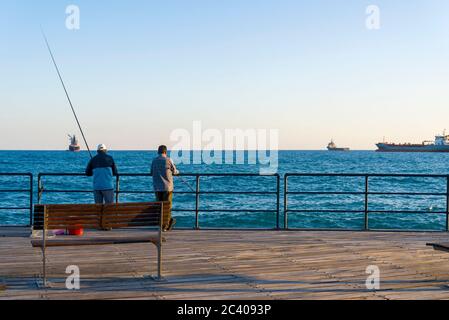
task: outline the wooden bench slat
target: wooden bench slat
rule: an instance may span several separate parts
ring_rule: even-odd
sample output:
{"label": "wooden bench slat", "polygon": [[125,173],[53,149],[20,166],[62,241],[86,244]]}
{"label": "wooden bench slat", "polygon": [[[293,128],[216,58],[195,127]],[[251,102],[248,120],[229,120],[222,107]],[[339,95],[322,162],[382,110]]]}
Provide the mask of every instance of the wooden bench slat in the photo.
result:
{"label": "wooden bench slat", "polygon": [[[46,247],[54,247],[77,246],[102,245],[126,244],[145,243],[151,243],[158,244],[159,240],[157,236],[141,236],[139,237],[129,237],[123,238],[117,237],[111,238],[107,237],[101,238],[88,238],[54,239],[50,239],[46,241]],[[43,244],[43,240],[32,240],[31,242],[33,247],[37,247],[42,248]],[[162,241],[165,241],[164,237]]]}
{"label": "wooden bench slat", "polygon": [[97,216],[101,214],[101,211],[96,211],[98,212],[92,211],[84,211],[80,210],[76,211],[54,211],[50,210],[47,212],[47,216],[59,217],[76,216]]}
{"label": "wooden bench slat", "polygon": [[116,214],[120,214],[139,213],[139,212],[146,213],[160,213],[160,207],[158,208],[150,208],[138,207],[132,208],[134,207],[130,207],[128,208],[113,208],[105,209],[103,213],[105,215]]}
{"label": "wooden bench slat", "polygon": [[125,208],[109,209],[105,209],[103,213],[105,215],[116,214],[120,214],[139,213],[160,213],[161,209],[160,207],[158,208],[154,208],[138,207],[134,208],[130,207],[131,208]]}
{"label": "wooden bench slat", "polygon": [[148,227],[149,225],[148,223],[130,222],[128,223],[106,223],[102,226],[106,228],[118,229],[120,228],[139,227]]}
{"label": "wooden bench slat", "polygon": [[153,214],[131,214],[127,215],[115,215],[105,216],[104,215],[103,220],[111,221],[118,220],[122,220],[145,219],[151,221],[159,220],[160,219],[159,215]]}
{"label": "wooden bench slat", "polygon": [[96,225],[82,224],[76,224],[71,225],[63,224],[57,224],[53,225],[48,225],[46,229],[49,230],[58,230],[73,229],[77,229],[81,228],[85,229],[96,230],[101,229],[101,226],[97,224]]}

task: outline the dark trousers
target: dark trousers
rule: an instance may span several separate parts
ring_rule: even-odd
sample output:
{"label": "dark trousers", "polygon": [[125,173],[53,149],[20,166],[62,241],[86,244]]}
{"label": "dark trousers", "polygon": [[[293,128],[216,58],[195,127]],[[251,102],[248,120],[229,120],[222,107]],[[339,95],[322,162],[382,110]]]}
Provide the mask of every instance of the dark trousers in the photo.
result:
{"label": "dark trousers", "polygon": [[94,193],[95,203],[98,204],[110,204],[114,203],[114,190],[95,190]]}
{"label": "dark trousers", "polygon": [[163,225],[164,227],[168,227],[169,223],[172,218],[171,211],[173,200],[173,192],[155,192],[156,200],[158,202],[168,202],[170,203],[170,207],[169,210],[165,211],[163,217]]}

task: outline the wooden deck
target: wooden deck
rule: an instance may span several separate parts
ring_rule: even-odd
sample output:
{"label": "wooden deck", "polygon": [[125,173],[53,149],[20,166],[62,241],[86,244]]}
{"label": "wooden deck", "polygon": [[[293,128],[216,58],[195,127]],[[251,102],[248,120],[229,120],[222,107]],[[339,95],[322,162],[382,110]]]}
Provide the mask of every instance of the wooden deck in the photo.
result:
{"label": "wooden deck", "polygon": [[[449,234],[417,233],[327,232],[221,231],[175,231],[168,234],[163,256],[165,282],[154,282],[142,276],[156,272],[156,251],[154,245],[147,244],[65,248],[50,248],[48,256],[49,276],[55,287],[50,289],[40,289],[37,284],[41,271],[41,252],[30,245],[29,231],[23,228],[0,228],[0,299],[246,299],[449,299],[449,254],[435,251],[426,246],[426,242],[448,241]],[[65,270],[68,265],[78,265],[81,271],[81,291],[69,291],[65,289]],[[367,291],[365,284],[367,275],[365,271],[368,265],[378,265],[381,273],[381,289],[377,291]],[[124,235],[127,231],[112,231],[105,235]]]}

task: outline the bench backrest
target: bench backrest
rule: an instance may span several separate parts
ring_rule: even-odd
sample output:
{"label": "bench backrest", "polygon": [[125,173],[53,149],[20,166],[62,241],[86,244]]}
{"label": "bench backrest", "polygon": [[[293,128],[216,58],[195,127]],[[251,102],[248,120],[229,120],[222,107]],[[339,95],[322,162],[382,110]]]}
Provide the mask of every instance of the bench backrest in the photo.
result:
{"label": "bench backrest", "polygon": [[[130,227],[139,227],[150,226],[157,227],[162,226],[163,204],[165,203],[147,203],[143,204],[135,203],[128,203],[124,204],[115,204],[105,205],[103,211],[101,225],[102,228],[113,228],[111,229]],[[165,205],[169,206],[169,202]]]}
{"label": "bench backrest", "polygon": [[45,229],[50,230],[73,228],[98,229],[111,228],[144,227],[160,227],[162,223],[163,211],[167,214],[170,209],[170,202],[160,203],[162,202],[147,202],[145,203],[128,203],[104,205],[91,205],[87,204],[67,205],[35,205],[35,214],[34,229],[42,229],[45,221]]}

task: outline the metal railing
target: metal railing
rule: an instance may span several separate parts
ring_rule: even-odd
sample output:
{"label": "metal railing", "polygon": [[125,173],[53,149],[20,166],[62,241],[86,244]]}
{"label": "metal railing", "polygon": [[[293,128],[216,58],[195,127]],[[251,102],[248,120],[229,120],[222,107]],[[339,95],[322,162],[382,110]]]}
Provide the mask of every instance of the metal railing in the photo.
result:
{"label": "metal railing", "polygon": [[[281,196],[280,191],[280,174],[265,175],[238,173],[224,173],[222,174],[181,174],[175,177],[181,179],[180,184],[186,184],[192,191],[174,191],[175,195],[195,195],[194,207],[187,209],[178,209],[174,208],[172,212],[191,212],[195,214],[194,219],[194,229],[200,229],[200,213],[207,213],[215,212],[228,213],[237,213],[241,212],[250,213],[271,213],[275,214],[275,229],[280,229],[280,214],[281,210],[280,203]],[[270,195],[275,197],[275,208],[250,209],[225,209],[221,208],[215,209],[202,209],[200,195]],[[274,180],[275,189],[272,191],[244,191],[240,190],[226,191],[205,191],[201,190],[201,178],[221,177],[223,178],[242,177],[250,177],[257,178],[268,177]],[[44,193],[92,193],[92,189],[75,189],[71,190],[63,189],[48,189],[44,188],[43,177],[86,177],[85,174],[67,173],[40,173],[38,176],[38,203],[41,203]],[[115,185],[115,201],[119,204],[121,195],[147,195],[153,195],[155,191],[147,190],[126,190],[121,188],[122,179],[128,177],[141,177],[151,179],[152,176],[148,173],[125,173],[116,176]],[[193,187],[183,179],[185,177],[194,178],[195,182]],[[148,187],[152,186],[152,181],[148,181]],[[203,228],[207,230],[212,228]],[[243,228],[234,228],[238,230]]]}
{"label": "metal railing", "polygon": [[[369,219],[371,214],[438,214],[445,215],[445,226],[444,231],[449,232],[449,175],[413,174],[320,174],[312,173],[308,174],[296,173],[287,173],[284,177],[284,229],[289,229],[289,213],[348,213],[363,214],[363,219],[364,223],[363,230],[366,231],[375,229],[370,229]],[[422,210],[370,210],[370,196],[433,196],[445,198],[445,210],[436,211]],[[445,188],[444,192],[392,192],[382,191],[380,192],[370,191],[370,182],[374,178],[421,178],[442,179],[444,183]],[[360,210],[346,209],[291,209],[289,205],[289,195],[318,196],[346,195],[347,196],[363,196],[363,204],[364,208]],[[346,178],[350,177],[363,179],[363,191],[290,191],[289,181],[292,177],[325,178]],[[409,231],[400,229],[391,231]]]}
{"label": "metal railing", "polygon": [[2,180],[0,188],[0,193],[5,194],[5,193],[20,194],[25,194],[29,196],[29,206],[9,206],[5,207],[5,206],[0,207],[0,211],[6,211],[4,210],[13,211],[15,210],[20,211],[29,211],[29,225],[32,226],[33,212],[33,174],[29,173],[0,173],[0,177],[26,177],[28,178],[26,182],[29,187],[25,189],[26,188],[14,189],[6,189]]}
{"label": "metal railing", "polygon": [[[370,230],[375,231],[370,224],[372,215],[377,214],[437,214],[445,216],[444,231],[449,232],[449,175],[413,174],[361,174],[289,173],[285,174],[283,190],[281,187],[279,174],[267,175],[236,173],[222,174],[181,174],[179,180],[184,177],[192,179],[192,184],[187,191],[176,191],[175,194],[194,195],[191,208],[174,209],[173,212],[192,212],[193,228],[200,229],[201,225],[201,213],[219,212],[224,213],[273,213],[273,227],[278,230],[285,229],[295,230],[300,228],[293,228],[289,227],[289,221],[295,213],[311,214],[318,213],[337,213],[360,215],[363,219],[363,225],[359,230]],[[416,197],[421,196],[428,197],[432,196],[444,199],[444,204],[435,210],[392,210],[388,207],[384,209],[372,209],[374,196],[399,196]],[[266,201],[264,209],[259,207],[250,209],[240,208],[205,208],[201,199],[201,195],[222,195],[265,195],[273,197],[273,200]],[[390,192],[386,190],[373,190],[372,186],[374,178],[427,179],[435,179],[441,184],[433,189],[437,192]],[[246,191],[228,188],[224,191],[203,190],[201,183],[208,177],[246,177],[250,178],[265,177],[273,179],[262,185],[270,189]],[[115,201],[120,203],[121,195],[153,194],[150,174],[142,173],[138,174],[121,174],[116,177]],[[296,206],[289,198],[295,195],[306,197],[327,196],[356,196],[361,198],[356,203],[361,204],[360,208],[348,207],[333,209],[327,205],[316,209],[312,209],[304,205]],[[29,211],[30,217],[29,224],[33,224],[33,173],[0,173],[0,177],[26,177],[27,188],[8,188],[0,185],[0,193],[26,194],[29,198],[26,206],[0,206],[0,211],[11,210],[24,210]],[[49,176],[58,177],[85,177],[85,174],[69,173],[42,173],[38,175],[37,203],[41,203],[44,193],[92,193],[90,186],[90,181],[86,179],[86,189],[56,189],[44,188],[44,178]],[[339,191],[330,190],[322,191],[312,189],[330,178],[355,178],[360,179],[359,190],[344,191],[340,185],[335,185]],[[124,178],[141,177],[149,180],[147,190],[127,190],[122,188],[121,183]],[[291,181],[292,177],[322,179],[317,182],[309,183],[303,188],[295,189]],[[283,195],[283,224],[281,227],[281,199]],[[319,200],[313,203],[320,205]],[[251,184],[252,189],[256,184]],[[250,202],[251,205],[258,204]]]}

